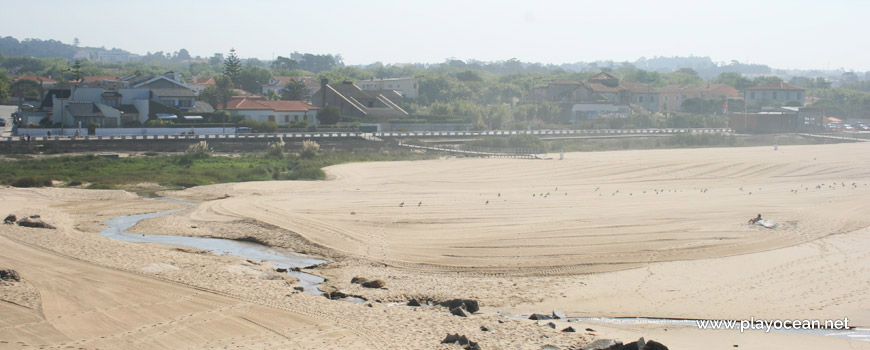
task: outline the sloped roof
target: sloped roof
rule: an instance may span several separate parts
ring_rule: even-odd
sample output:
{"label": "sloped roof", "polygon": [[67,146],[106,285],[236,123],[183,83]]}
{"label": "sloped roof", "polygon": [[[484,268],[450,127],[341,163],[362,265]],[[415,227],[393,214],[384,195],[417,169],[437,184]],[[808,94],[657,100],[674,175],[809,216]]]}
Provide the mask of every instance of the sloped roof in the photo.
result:
{"label": "sloped roof", "polygon": [[750,87],[745,90],[785,90],[800,91],[804,91],[804,89],[796,87],[784,82],[771,82],[763,84],[754,87]]}
{"label": "sloped roof", "polygon": [[581,85],[581,82],[574,80],[554,80],[550,82],[550,85]]}
{"label": "sloped roof", "polygon": [[191,83],[191,85],[216,85],[215,79],[212,77],[208,77],[210,78],[200,79],[196,79],[198,80],[194,83]]}
{"label": "sloped roof", "polygon": [[618,86],[627,90],[633,93],[659,93],[659,91],[653,87],[646,84],[636,82],[620,81]]}
{"label": "sloped roof", "polygon": [[66,108],[73,117],[105,117],[105,116],[98,107],[96,103],[90,102],[80,103],[72,102],[67,105]]}
{"label": "sloped roof", "polygon": [[229,110],[272,110],[278,112],[301,112],[313,110],[317,110],[320,108],[301,101],[287,101],[283,100],[275,101],[243,98],[241,99],[235,99],[228,101],[226,109]]}
{"label": "sloped roof", "polygon": [[57,81],[47,77],[31,75],[22,75],[24,76],[20,76],[13,79],[11,80],[14,82],[21,80],[29,80],[37,82],[48,83],[57,83]]}
{"label": "sloped roof", "polygon": [[617,93],[623,90],[618,87],[610,87],[600,83],[596,82],[586,82],[584,85],[590,89],[595,92],[602,93]]}
{"label": "sloped roof", "polygon": [[86,83],[92,83],[106,81],[122,81],[124,77],[116,76],[85,76],[87,77],[82,77],[82,81]]}
{"label": "sloped roof", "polygon": [[617,78],[605,72],[601,72],[587,79],[590,80],[604,80],[617,79]]}
{"label": "sloped roof", "polygon": [[151,89],[152,92],[158,96],[167,97],[195,97],[196,93],[193,90],[185,88],[160,88],[158,89]]}

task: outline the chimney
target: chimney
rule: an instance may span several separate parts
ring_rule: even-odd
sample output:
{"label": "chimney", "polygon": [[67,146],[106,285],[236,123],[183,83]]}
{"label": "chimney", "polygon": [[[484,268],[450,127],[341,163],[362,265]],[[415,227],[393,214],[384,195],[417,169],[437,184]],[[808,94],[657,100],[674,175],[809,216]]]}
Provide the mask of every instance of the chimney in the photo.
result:
{"label": "chimney", "polygon": [[325,78],[321,79],[321,95],[322,103],[321,107],[326,107],[326,92],[327,94],[326,88],[329,82],[329,80]]}

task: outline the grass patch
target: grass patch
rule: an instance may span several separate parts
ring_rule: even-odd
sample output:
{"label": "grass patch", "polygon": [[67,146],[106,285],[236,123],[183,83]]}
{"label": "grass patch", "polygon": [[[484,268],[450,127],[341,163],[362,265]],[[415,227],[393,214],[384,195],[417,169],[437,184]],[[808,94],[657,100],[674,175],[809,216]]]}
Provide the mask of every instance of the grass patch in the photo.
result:
{"label": "grass patch", "polygon": [[436,156],[431,154],[421,154],[403,150],[396,152],[374,153],[323,152],[308,160],[292,155],[287,155],[282,159],[260,155],[245,155],[230,157],[215,156],[199,157],[187,154],[161,156],[149,155],[113,159],[91,155],[50,157],[29,159],[25,158],[0,162],[0,183],[20,187],[30,187],[51,186],[53,180],[60,180],[74,187],[89,182],[88,189],[113,189],[140,183],[156,183],[165,188],[182,188],[219,183],[282,180],[326,180],[322,167],[349,162],[430,159]]}

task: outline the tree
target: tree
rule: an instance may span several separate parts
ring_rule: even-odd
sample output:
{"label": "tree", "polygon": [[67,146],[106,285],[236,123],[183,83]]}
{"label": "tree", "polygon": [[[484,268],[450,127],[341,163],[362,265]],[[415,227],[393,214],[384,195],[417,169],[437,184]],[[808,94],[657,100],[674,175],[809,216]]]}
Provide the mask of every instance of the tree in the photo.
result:
{"label": "tree", "polygon": [[40,100],[42,97],[42,87],[38,82],[31,80],[24,79],[20,79],[11,85],[9,89],[12,96],[24,100]]}
{"label": "tree", "polygon": [[712,80],[713,83],[722,84],[728,85],[738,90],[742,91],[745,89],[754,85],[752,81],[742,76],[742,74],[735,72],[725,72],[720,74]]}
{"label": "tree", "polygon": [[75,60],[74,64],[72,68],[72,75],[71,80],[73,81],[77,81],[81,80],[82,76],[81,71],[82,64],[81,63],[79,59]]}
{"label": "tree", "polygon": [[80,43],[80,42],[79,38],[75,37],[73,41],[73,45],[76,47],[79,47]]}
{"label": "tree", "polygon": [[191,57],[189,53],[186,49],[183,48],[179,50],[175,57],[177,61],[178,60],[180,61],[187,60],[191,60]]}
{"label": "tree", "polygon": [[1,69],[0,70],[0,101],[5,101],[9,98],[8,85],[8,76],[7,76],[5,71]]}
{"label": "tree", "polygon": [[240,82],[240,76],[242,68],[241,62],[235,52],[234,47],[230,51],[229,55],[224,61],[224,65],[223,74],[229,78],[231,82],[233,87],[239,86]]}
{"label": "tree", "polygon": [[217,100],[216,102],[221,106],[221,109],[225,109],[230,98],[233,94],[232,89],[233,89],[232,82],[231,78],[226,75],[221,75],[215,78],[215,92]]}
{"label": "tree", "polygon": [[242,89],[254,93],[260,93],[264,84],[268,83],[272,76],[272,72],[265,68],[253,66],[249,66],[242,69],[239,76],[239,80],[235,82],[236,86],[240,85]]}
{"label": "tree", "polygon": [[271,89],[269,89],[265,95],[264,98],[267,100],[275,101],[281,99],[281,96],[276,93],[275,90]]}
{"label": "tree", "polygon": [[281,98],[284,100],[302,100],[306,97],[307,93],[307,89],[302,81],[298,80],[291,80],[284,87],[281,91]]}
{"label": "tree", "polygon": [[334,106],[328,106],[319,111],[317,115],[318,121],[319,119],[320,124],[329,125],[334,125],[340,121],[341,116],[338,107]]}
{"label": "tree", "polygon": [[271,67],[276,70],[285,69],[290,70],[299,69],[299,63],[292,59],[286,57],[278,56],[275,61],[271,62]]}

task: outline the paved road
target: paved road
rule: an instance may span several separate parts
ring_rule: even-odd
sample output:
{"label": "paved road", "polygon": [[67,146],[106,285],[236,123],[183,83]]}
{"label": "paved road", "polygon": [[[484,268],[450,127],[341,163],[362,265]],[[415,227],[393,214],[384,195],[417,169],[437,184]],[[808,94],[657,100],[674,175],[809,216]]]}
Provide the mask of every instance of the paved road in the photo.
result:
{"label": "paved road", "polygon": [[6,120],[7,125],[4,127],[0,127],[0,137],[7,137],[11,136],[12,120],[11,114],[18,110],[17,106],[0,105],[0,117]]}

